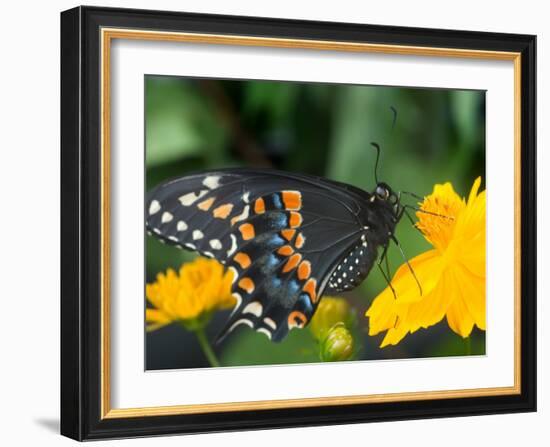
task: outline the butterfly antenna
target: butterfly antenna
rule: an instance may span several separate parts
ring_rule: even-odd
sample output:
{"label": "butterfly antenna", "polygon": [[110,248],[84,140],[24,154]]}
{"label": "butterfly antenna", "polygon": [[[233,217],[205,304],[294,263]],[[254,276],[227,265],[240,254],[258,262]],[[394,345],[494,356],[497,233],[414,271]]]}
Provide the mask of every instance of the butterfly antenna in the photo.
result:
{"label": "butterfly antenna", "polygon": [[419,281],[402,248],[399,243],[399,242],[395,236],[392,236],[391,238],[398,248],[400,252],[402,257],[407,265],[416,282],[420,292],[421,297],[423,295],[423,291],[421,285]]}
{"label": "butterfly antenna", "polygon": [[375,148],[377,152],[374,171],[375,181],[377,185],[378,183],[378,178],[377,174],[379,161],[380,155],[380,147],[377,143],[373,142],[371,142],[371,145]]}

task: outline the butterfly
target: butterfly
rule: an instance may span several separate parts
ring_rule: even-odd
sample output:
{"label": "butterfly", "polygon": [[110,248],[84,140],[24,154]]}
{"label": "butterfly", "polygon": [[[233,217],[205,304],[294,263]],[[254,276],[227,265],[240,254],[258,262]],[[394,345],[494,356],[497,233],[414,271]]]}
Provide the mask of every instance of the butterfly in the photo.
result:
{"label": "butterfly", "polygon": [[368,192],[354,186],[315,176],[267,169],[233,168],[201,172],[172,180],[159,185],[149,193],[146,202],[146,225],[148,232],[164,242],[216,259],[233,273],[232,294],[237,303],[219,339],[222,339],[240,325],[246,325],[264,334],[272,341],[281,341],[291,329],[305,327],[311,319],[323,294],[353,290],[367,277],[378,257],[380,249],[386,250],[390,241],[395,239],[394,232],[404,210],[398,197],[386,183],[378,182],[373,192]]}

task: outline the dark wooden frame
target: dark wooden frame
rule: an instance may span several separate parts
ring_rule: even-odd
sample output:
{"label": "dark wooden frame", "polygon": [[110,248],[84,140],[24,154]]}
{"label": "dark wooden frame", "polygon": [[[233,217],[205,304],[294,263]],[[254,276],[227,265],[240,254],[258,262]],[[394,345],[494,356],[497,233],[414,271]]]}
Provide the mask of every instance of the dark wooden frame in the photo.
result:
{"label": "dark wooden frame", "polygon": [[[152,11],[78,7],[61,14],[61,308],[61,433],[78,440],[231,430],[304,426],[514,412],[536,411],[536,156],[535,151],[536,125],[536,36],[523,35],[286,20]],[[521,387],[519,393],[512,395],[310,407],[181,415],[110,418],[101,418],[100,341],[101,252],[100,115],[101,100],[100,81],[100,31],[101,27],[130,28],[197,33],[332,41],[515,52],[521,53],[521,308]]]}

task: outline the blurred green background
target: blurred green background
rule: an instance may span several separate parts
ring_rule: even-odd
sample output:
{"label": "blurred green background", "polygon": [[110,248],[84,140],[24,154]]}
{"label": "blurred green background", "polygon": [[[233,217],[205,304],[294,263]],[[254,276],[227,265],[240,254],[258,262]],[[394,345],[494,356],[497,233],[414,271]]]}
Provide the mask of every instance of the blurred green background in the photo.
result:
{"label": "blurred green background", "polygon": [[[430,193],[435,183],[450,181],[461,196],[467,195],[475,178],[485,174],[485,91],[476,91],[285,82],[194,79],[163,76],[145,76],[146,176],[146,190],[172,177],[203,169],[237,166],[259,166],[320,175],[371,191],[375,185],[373,173],[375,154],[369,142],[377,142],[382,148],[379,177],[395,190],[411,191],[422,196]],[[368,337],[368,319],[362,315],[385,285],[385,280],[375,268],[362,285],[345,296],[357,313],[354,335],[357,347],[355,359],[382,359],[479,354],[485,353],[485,333],[474,328],[470,346],[449,329],[445,320],[435,326],[408,336],[396,346],[378,348],[383,335]],[[215,349],[223,366],[316,362],[319,358],[314,339],[308,330],[295,330],[280,344],[270,343],[267,338],[244,327],[238,329]],[[146,334],[146,370],[209,366],[193,335],[175,324]],[[159,243],[154,237],[146,237],[146,282],[152,282],[158,272],[193,259],[194,255]],[[396,234],[409,259],[428,249],[429,245],[407,219],[402,219]],[[208,329],[208,336],[214,339],[229,313],[217,313]],[[397,249],[390,244],[389,257],[392,274],[402,261]],[[397,120],[392,129],[394,115],[391,106],[397,111]]]}

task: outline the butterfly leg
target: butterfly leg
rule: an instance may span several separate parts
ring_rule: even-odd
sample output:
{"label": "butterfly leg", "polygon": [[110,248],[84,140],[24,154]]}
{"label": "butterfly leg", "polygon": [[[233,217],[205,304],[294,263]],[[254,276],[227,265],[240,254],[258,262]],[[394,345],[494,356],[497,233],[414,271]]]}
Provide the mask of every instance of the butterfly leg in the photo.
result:
{"label": "butterfly leg", "polygon": [[407,217],[414,229],[415,229],[421,234],[423,234],[421,230],[416,226],[416,223],[413,218],[409,213],[405,207],[404,205],[399,215],[397,216],[400,218],[404,215]]}
{"label": "butterfly leg", "polygon": [[[377,265],[393,294],[395,299],[397,299],[397,296],[395,291],[391,283],[391,280],[389,276],[389,267],[387,255],[388,245],[390,244],[388,244],[384,246],[384,250],[378,262],[377,261]],[[386,272],[382,267],[381,263],[385,260],[386,266]]]}
{"label": "butterfly leg", "polygon": [[423,294],[422,288],[420,283],[414,271],[399,242],[396,237],[392,235],[391,238],[398,248],[400,252],[403,259],[407,265],[416,282],[420,292],[421,297]]}

